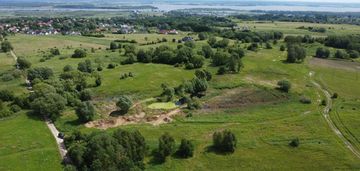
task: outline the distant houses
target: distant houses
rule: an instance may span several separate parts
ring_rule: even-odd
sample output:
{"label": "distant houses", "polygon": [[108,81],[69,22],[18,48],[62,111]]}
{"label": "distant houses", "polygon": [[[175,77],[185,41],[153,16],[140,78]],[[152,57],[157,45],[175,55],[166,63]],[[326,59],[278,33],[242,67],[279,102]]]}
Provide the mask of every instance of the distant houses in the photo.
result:
{"label": "distant houses", "polygon": [[166,30],[162,29],[164,30],[159,30],[159,32],[157,33],[162,34],[169,35],[167,34],[171,35],[175,35],[179,34],[177,30],[176,29],[170,30]]}
{"label": "distant houses", "polygon": [[116,32],[119,34],[129,34],[136,33],[136,31],[134,27],[134,26],[129,25],[125,24],[121,24],[123,25],[120,25],[120,29]]}

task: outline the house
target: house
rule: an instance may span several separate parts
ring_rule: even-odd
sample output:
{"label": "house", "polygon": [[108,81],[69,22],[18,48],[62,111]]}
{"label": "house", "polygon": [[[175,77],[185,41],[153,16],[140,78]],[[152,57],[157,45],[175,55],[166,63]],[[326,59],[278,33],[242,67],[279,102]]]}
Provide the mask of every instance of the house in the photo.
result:
{"label": "house", "polygon": [[175,29],[171,30],[159,30],[159,34],[166,34],[164,35],[170,34],[174,35],[178,34],[178,31]]}

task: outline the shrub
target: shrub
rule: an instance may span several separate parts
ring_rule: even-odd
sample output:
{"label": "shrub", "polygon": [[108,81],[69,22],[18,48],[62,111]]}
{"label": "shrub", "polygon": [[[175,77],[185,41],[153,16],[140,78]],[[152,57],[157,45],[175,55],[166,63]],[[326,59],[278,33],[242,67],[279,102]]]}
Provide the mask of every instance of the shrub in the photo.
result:
{"label": "shrub", "polygon": [[223,66],[219,67],[219,68],[217,72],[218,75],[224,75],[226,72],[226,68]]}
{"label": "shrub", "polygon": [[87,56],[87,54],[85,50],[81,49],[77,49],[73,52],[75,53],[71,56],[74,58],[83,58]]}
{"label": "shrub", "polygon": [[64,65],[63,72],[66,72],[73,71],[73,67],[70,65],[66,65],[65,67]]}
{"label": "shrub", "polygon": [[338,98],[338,94],[336,93],[334,93],[331,98],[335,99]]}
{"label": "shrub", "polygon": [[310,98],[306,97],[301,97],[300,100],[301,103],[306,104],[311,104],[312,102]]}
{"label": "shrub", "polygon": [[1,50],[4,52],[8,52],[14,49],[13,48],[13,47],[9,41],[3,41],[1,44]]}
{"label": "shrub", "polygon": [[14,93],[8,90],[0,90],[0,100],[5,101],[5,102],[8,101],[12,101],[14,98]]}
{"label": "shrub", "polygon": [[20,110],[21,112],[21,107],[15,104],[14,104],[10,106],[10,110],[15,113],[19,112]]}
{"label": "shrub", "polygon": [[17,59],[17,63],[19,67],[19,69],[23,70],[26,69],[27,69],[31,67],[31,62],[26,59],[22,57],[20,57]]}
{"label": "shrub", "polygon": [[283,45],[280,46],[280,51],[285,51],[286,49],[287,48]]}
{"label": "shrub", "polygon": [[292,140],[291,141],[289,144],[291,147],[298,147],[300,144],[300,142],[298,138],[296,138]]}
{"label": "shrub", "polygon": [[177,152],[177,155],[183,158],[193,157],[191,156],[193,156],[194,146],[192,142],[188,140],[184,139],[183,140],[182,138],[181,143]]}
{"label": "shrub", "polygon": [[278,89],[284,92],[289,92],[291,88],[291,83],[289,81],[285,80],[282,80],[277,83],[278,87]]}
{"label": "shrub", "polygon": [[112,63],[108,64],[108,68],[107,66],[108,69],[112,69],[116,67],[116,65]]}
{"label": "shrub", "polygon": [[47,67],[40,67],[36,68],[32,68],[28,70],[27,78],[31,81],[33,81],[35,79],[46,80],[53,76],[54,74],[52,69]]}

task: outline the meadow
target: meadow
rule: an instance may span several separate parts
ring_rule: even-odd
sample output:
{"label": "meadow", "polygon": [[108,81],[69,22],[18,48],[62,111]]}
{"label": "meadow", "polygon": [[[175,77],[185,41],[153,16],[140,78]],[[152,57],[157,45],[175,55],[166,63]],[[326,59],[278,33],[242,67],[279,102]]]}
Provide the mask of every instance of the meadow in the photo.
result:
{"label": "meadow", "polygon": [[[221,106],[217,108],[202,109],[194,111],[185,111],[175,117],[173,122],[156,126],[141,123],[120,127],[127,130],[139,130],[145,138],[150,151],[145,160],[147,170],[292,170],[360,170],[360,160],[351,153],[332,131],[321,114],[323,107],[319,103],[324,97],[311,83],[310,71],[315,71],[315,79],[331,92],[339,93],[339,98],[334,100],[335,106],[330,114],[344,135],[359,148],[360,140],[358,121],[359,99],[360,92],[358,88],[360,81],[359,72],[338,68],[323,67],[311,62],[312,58],[320,44],[305,45],[307,52],[307,58],[303,63],[289,64],[285,62],[287,53],[279,50],[281,45],[285,44],[282,40],[270,49],[261,48],[256,52],[247,51],[243,61],[245,68],[238,74],[216,75],[218,67],[210,66],[210,59],[206,60],[204,67],[214,75],[206,95],[201,101],[203,106]],[[194,70],[187,70],[183,68],[160,64],[145,64],[119,65],[126,58],[122,53],[106,50],[111,41],[121,39],[136,40],[138,49],[154,47],[165,44],[175,48],[179,43],[173,43],[171,39],[180,39],[190,33],[184,32],[177,35],[141,34],[119,35],[108,34],[103,38],[96,38],[77,36],[32,36],[19,34],[9,37],[18,56],[24,56],[32,62],[33,67],[46,66],[52,68],[58,77],[65,65],[70,65],[76,68],[78,63],[87,59],[104,68],[100,73],[103,79],[101,86],[91,88],[96,97],[96,103],[108,103],[120,95],[130,95],[136,103],[159,95],[162,91],[161,84],[166,83],[173,87],[194,77]],[[0,121],[0,146],[0,170],[42,170],[46,169],[61,170],[60,159],[54,139],[43,122],[23,113],[15,117]],[[290,34],[325,36],[329,34],[350,34],[360,31],[358,26],[303,23],[274,22],[264,23],[239,21],[239,25],[245,24],[257,31],[275,30]],[[158,147],[158,139],[164,132],[168,132],[175,138],[178,146],[182,138],[190,139],[195,145],[194,157],[187,159],[180,159],[174,156],[169,158],[164,164],[155,163],[150,152]],[[225,155],[211,151],[212,137],[213,132],[230,129],[236,136],[238,141],[236,153]],[[55,123],[59,130],[68,134],[77,129],[87,134],[98,129],[88,128],[78,122],[73,109],[66,109]],[[1,66],[0,73],[13,68],[14,62],[9,54],[0,53]],[[286,79],[292,83],[290,94],[282,93],[276,90],[277,82]],[[0,89],[7,88],[24,90],[21,78],[0,85]],[[315,33],[295,28],[302,26],[331,27],[326,33]],[[53,47],[60,48],[61,55],[42,62],[39,60]],[[85,59],[69,58],[76,48],[86,48],[89,53]],[[160,106],[166,111],[174,110],[172,104],[146,104],[145,111],[154,110]],[[289,146],[289,142],[295,138],[300,138],[300,147],[294,148]],[[169,41],[153,45],[139,45],[165,38]],[[298,101],[303,97],[311,98],[312,104],[303,104]],[[120,79],[121,74],[132,72],[133,78]],[[105,67],[110,63],[117,63],[117,67],[111,70]],[[196,41],[196,51],[207,41]],[[223,101],[231,103],[228,107],[224,107]],[[103,117],[107,113],[99,113],[98,119]],[[105,131],[112,132],[116,128],[110,128]],[[92,47],[96,52],[89,52]],[[20,156],[24,160],[17,160]],[[190,112],[192,117],[187,117]],[[337,49],[331,49],[332,53]]]}

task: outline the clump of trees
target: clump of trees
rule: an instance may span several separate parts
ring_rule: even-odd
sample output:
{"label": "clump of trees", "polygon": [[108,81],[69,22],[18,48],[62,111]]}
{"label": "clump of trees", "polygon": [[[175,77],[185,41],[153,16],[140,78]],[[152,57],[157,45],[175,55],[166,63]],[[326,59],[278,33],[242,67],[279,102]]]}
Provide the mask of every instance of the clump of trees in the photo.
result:
{"label": "clump of trees", "polygon": [[47,67],[35,67],[37,68],[32,68],[27,71],[27,79],[30,79],[28,80],[33,81],[34,79],[45,80],[46,80],[52,77],[54,74],[52,69]]}
{"label": "clump of trees", "polygon": [[169,156],[175,152],[175,139],[168,133],[164,133],[159,139],[159,143],[157,153],[158,156],[157,156],[160,161],[164,162],[168,156]]}
{"label": "clump of trees", "polygon": [[145,170],[143,161],[148,149],[146,144],[145,139],[138,131],[133,131],[131,132],[120,129],[113,132],[113,134],[109,134],[105,132],[95,132],[89,135],[84,135],[80,132],[76,132],[70,136],[65,138],[66,145],[69,150],[68,154],[71,159],[73,167],[79,170]]}
{"label": "clump of trees", "polygon": [[287,48],[288,50],[287,51],[288,53],[286,61],[289,63],[303,62],[306,56],[306,52],[305,48],[301,47],[301,45],[299,44],[288,44],[288,48]]}
{"label": "clump of trees", "polygon": [[194,150],[194,146],[192,142],[191,141],[186,139],[183,139],[182,138],[181,143],[177,151],[177,155],[180,157],[185,158],[193,157]]}
{"label": "clump of trees", "polygon": [[319,58],[329,58],[330,56],[330,50],[329,49],[320,47],[321,48],[317,48],[316,53],[316,55],[315,56]]}
{"label": "clump of trees", "polygon": [[76,114],[79,120],[79,121],[84,122],[88,122],[94,120],[96,114],[95,107],[88,101],[87,101],[78,105],[75,111]]}
{"label": "clump of trees", "polygon": [[228,130],[225,130],[221,132],[215,132],[213,135],[213,149],[216,151],[227,153],[233,153],[236,149],[237,140],[235,136],[235,134]]}
{"label": "clump of trees", "polygon": [[23,57],[19,57],[17,60],[17,64],[19,68],[19,69],[23,70],[27,69],[31,67],[31,62],[26,59]]}
{"label": "clump of trees", "polygon": [[73,54],[72,57],[75,58],[83,58],[87,56],[87,52],[83,49],[76,49]]}

